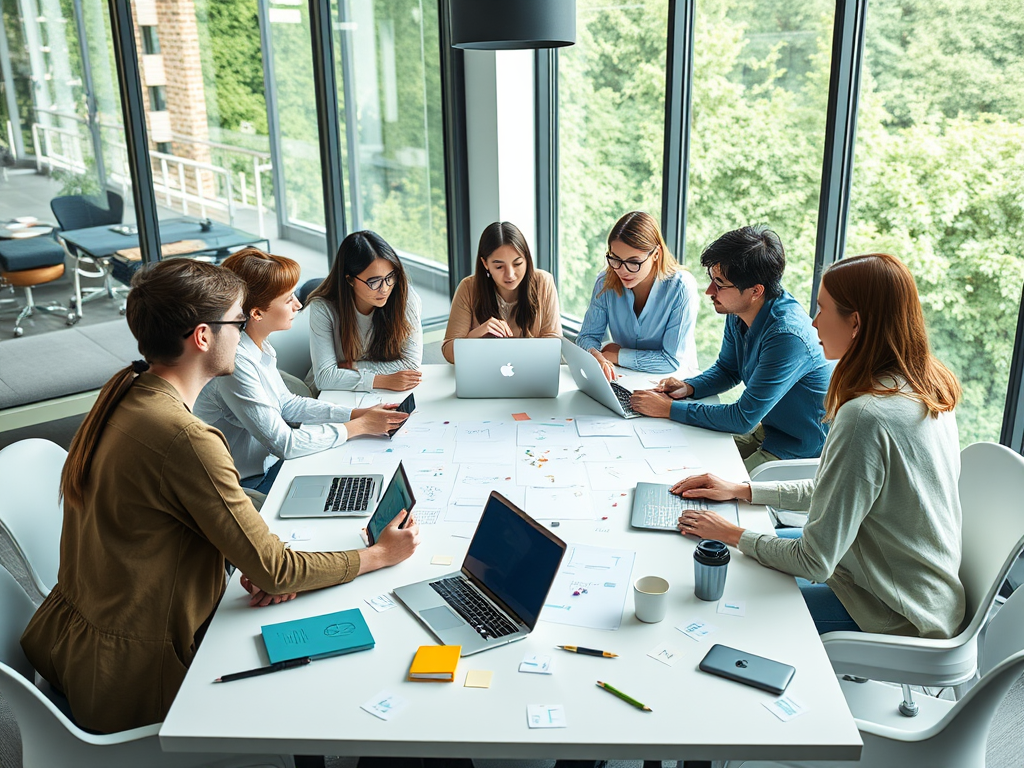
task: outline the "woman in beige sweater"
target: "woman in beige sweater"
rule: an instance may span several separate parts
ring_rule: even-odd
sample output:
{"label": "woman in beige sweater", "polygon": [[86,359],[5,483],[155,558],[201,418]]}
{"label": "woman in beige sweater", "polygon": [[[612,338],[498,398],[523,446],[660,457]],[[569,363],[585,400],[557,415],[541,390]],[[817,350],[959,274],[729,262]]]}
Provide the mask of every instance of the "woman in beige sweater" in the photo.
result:
{"label": "woman in beige sweater", "polygon": [[814,481],[736,484],[708,475],[685,479],[672,489],[686,498],[738,499],[808,511],[808,519],[800,538],[782,538],[742,529],[709,512],[685,511],[678,521],[683,534],[721,540],[767,566],[802,578],[801,589],[819,631],[851,630],[946,639],[957,632],[965,614],[965,594],[958,577],[961,554],[961,512],[957,484],[960,468],[958,431],[953,410],[962,392],[954,375],[930,354],[917,287],[907,267],[890,255],[873,254],[840,260],[823,275],[815,324],[826,359],[838,359],[825,400],[826,418],[832,422]]}
{"label": "woman in beige sweater", "polygon": [[455,363],[454,338],[562,337],[559,303],[553,277],[543,270],[535,269],[529,247],[520,230],[511,222],[494,222],[486,228],[480,237],[475,275],[463,279],[454,296],[441,353],[449,363]]}

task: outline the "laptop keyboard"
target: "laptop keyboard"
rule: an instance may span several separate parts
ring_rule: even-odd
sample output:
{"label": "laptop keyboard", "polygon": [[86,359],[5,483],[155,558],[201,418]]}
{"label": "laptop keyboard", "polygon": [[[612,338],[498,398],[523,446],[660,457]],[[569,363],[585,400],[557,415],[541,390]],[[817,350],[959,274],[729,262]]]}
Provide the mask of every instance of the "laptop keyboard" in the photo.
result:
{"label": "laptop keyboard", "polygon": [[362,512],[368,510],[373,484],[373,478],[367,477],[335,477],[333,482],[324,507],[324,512]]}
{"label": "laptop keyboard", "polygon": [[632,392],[627,389],[616,382],[612,381],[610,383],[612,390],[627,416],[640,416],[640,414],[632,409],[631,402]]}
{"label": "laptop keyboard", "polygon": [[463,579],[458,576],[431,582],[430,586],[466,621],[484,638],[499,638],[520,632],[519,628],[510,622],[485,599],[482,595]]}
{"label": "laptop keyboard", "polygon": [[640,502],[643,515],[643,522],[644,526],[673,530],[677,528],[679,517],[684,509],[695,509],[707,511],[711,508],[706,499],[686,499],[685,504],[681,497],[670,493],[668,485],[649,485],[644,488],[643,496]]}

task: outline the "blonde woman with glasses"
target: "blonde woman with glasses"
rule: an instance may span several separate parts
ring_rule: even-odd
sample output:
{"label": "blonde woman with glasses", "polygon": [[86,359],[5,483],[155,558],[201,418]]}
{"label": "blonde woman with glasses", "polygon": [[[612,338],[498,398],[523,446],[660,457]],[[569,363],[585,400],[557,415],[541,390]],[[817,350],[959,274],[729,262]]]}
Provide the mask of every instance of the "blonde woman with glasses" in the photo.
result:
{"label": "blonde woman with glasses", "polygon": [[[575,343],[594,354],[609,381],[616,378],[615,365],[644,372],[664,374],[681,370],[697,372],[695,329],[698,301],[697,281],[689,272],[681,268],[669,252],[656,221],[647,212],[635,211],[621,217],[608,235],[605,271],[597,278],[590,305]],[[608,331],[612,341],[604,343]]]}

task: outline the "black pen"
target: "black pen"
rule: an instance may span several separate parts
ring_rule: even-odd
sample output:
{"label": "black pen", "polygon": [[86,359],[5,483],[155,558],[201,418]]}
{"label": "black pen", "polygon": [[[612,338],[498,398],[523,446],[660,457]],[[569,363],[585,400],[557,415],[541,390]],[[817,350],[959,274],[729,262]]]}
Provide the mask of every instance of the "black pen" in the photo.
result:
{"label": "black pen", "polygon": [[262,675],[283,670],[306,665],[312,661],[312,657],[304,657],[296,659],[278,662],[267,666],[230,674],[219,677],[213,681],[216,683],[228,682]]}
{"label": "black pen", "polygon": [[607,651],[567,645],[560,645],[556,648],[574,653],[609,658],[617,658],[618,655]]}

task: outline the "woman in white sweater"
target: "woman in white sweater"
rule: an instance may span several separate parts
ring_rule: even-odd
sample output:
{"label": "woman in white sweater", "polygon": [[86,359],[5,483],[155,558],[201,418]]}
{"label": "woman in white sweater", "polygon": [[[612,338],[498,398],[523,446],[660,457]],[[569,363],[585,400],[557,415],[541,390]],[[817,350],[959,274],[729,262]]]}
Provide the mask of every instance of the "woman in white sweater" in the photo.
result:
{"label": "woman in white sweater", "polygon": [[300,271],[298,264],[289,258],[268,254],[254,248],[246,248],[228,257],[222,266],[238,275],[246,282],[247,292],[243,307],[247,322],[236,351],[233,374],[210,380],[196,400],[194,414],[224,433],[243,487],[267,494],[281,467],[281,460],[307,455],[332,448],[359,434],[383,434],[401,424],[407,416],[395,411],[397,404],[354,409],[294,394],[288,390],[277,367],[277,354],[267,337],[274,332],[288,329],[301,306],[294,294]]}
{"label": "woman in white sweater", "polygon": [[320,390],[347,390],[368,391],[375,388],[399,391],[411,389],[419,383],[422,358],[421,300],[409,285],[401,260],[387,242],[376,233],[367,230],[352,233],[343,240],[328,277],[309,295],[311,368],[307,381]]}
{"label": "woman in white sweater", "polygon": [[961,513],[957,485],[960,470],[958,433],[953,410],[962,392],[955,376],[930,353],[916,285],[907,267],[887,254],[872,254],[838,261],[823,275],[815,324],[826,358],[838,360],[826,397],[826,417],[832,422],[814,481],[735,484],[710,475],[687,478],[672,489],[686,498],[737,499],[808,511],[808,519],[800,538],[779,538],[742,529],[714,514],[688,510],[680,516],[679,528],[684,534],[721,540],[770,567],[816,583],[801,582],[801,588],[819,631],[852,630],[947,639],[958,631],[965,612],[964,590],[958,578],[961,553]]}

